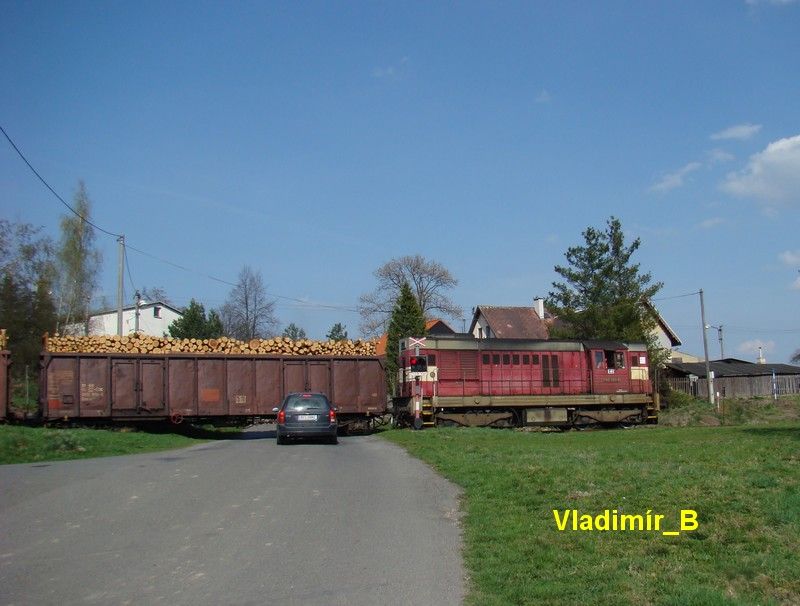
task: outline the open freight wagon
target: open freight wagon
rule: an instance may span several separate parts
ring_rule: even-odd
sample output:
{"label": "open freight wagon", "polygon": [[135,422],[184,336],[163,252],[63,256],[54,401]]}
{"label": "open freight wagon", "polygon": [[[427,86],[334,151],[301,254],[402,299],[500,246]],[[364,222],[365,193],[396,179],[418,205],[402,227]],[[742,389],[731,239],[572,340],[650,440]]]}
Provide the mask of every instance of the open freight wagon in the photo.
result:
{"label": "open freight wagon", "polygon": [[67,353],[45,353],[41,356],[40,395],[43,420],[120,421],[169,420],[176,424],[186,420],[204,420],[214,422],[253,421],[274,418],[273,410],[287,393],[302,391],[324,392],[338,409],[340,425],[350,430],[371,428],[375,418],[386,413],[386,394],[383,358],[374,356],[315,356],[179,354],[150,355]]}

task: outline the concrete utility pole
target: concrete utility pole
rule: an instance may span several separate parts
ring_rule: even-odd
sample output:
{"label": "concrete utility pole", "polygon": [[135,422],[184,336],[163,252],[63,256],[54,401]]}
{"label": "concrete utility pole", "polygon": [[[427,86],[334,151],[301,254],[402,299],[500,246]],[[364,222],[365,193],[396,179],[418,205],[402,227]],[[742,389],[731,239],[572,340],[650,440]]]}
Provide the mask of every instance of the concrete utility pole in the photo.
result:
{"label": "concrete utility pole", "polygon": [[723,325],[717,326],[708,324],[705,328],[715,328],[718,332],[718,339],[720,346],[720,360],[724,359],[723,333]]}
{"label": "concrete utility pole", "polygon": [[709,361],[707,335],[707,325],[705,320],[704,299],[703,289],[700,289],[699,292],[701,308],[701,319],[703,331],[703,342],[704,346],[705,366],[708,391],[708,399],[710,403],[714,404],[713,380],[711,374]]}
{"label": "concrete utility pole", "polygon": [[123,280],[124,268],[124,234],[118,237],[118,274],[117,297],[117,335],[122,337],[123,331],[123,300],[124,284]]}
{"label": "concrete utility pole", "polygon": [[135,294],[135,333],[139,333],[140,304],[141,298],[140,292],[137,290]]}

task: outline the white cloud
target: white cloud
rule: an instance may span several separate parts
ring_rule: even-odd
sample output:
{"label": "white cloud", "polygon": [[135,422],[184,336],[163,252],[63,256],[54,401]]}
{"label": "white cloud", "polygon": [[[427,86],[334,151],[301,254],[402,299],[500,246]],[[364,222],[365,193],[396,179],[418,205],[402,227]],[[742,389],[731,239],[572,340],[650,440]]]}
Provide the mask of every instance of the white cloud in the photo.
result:
{"label": "white cloud", "polygon": [[800,268],[800,250],[792,251],[788,250],[779,254],[779,259],[785,264],[791,267],[796,267]]}
{"label": "white cloud", "polygon": [[650,187],[650,191],[664,193],[683,186],[686,178],[689,174],[700,169],[703,165],[698,162],[692,162],[687,164],[675,172],[664,175],[659,181]]}
{"label": "white cloud", "polygon": [[710,165],[714,165],[729,162],[735,159],[734,155],[720,148],[716,148],[711,150],[706,154]]}
{"label": "white cloud", "polygon": [[737,348],[737,352],[745,354],[754,354],[757,356],[759,351],[759,347],[761,347],[764,354],[766,354],[774,352],[775,346],[775,341],[763,341],[759,339],[754,339],[739,344]]}
{"label": "white cloud", "polygon": [[408,57],[403,57],[397,64],[393,65],[375,67],[372,71],[372,77],[376,79],[392,80],[401,77],[405,72],[409,59]]}
{"label": "white cloud", "polygon": [[745,140],[750,138],[761,130],[762,126],[748,123],[735,125],[711,135],[710,138],[713,140]]}
{"label": "white cloud", "polygon": [[545,88],[539,92],[535,99],[535,102],[540,104],[549,103],[552,99],[552,95]]}
{"label": "white cloud", "polygon": [[800,204],[800,134],[770,143],[765,150],[751,156],[746,167],[738,172],[729,173],[721,186],[723,190],[735,196],[755,198],[767,207],[774,207],[776,203],[790,204]]}
{"label": "white cloud", "polygon": [[726,221],[722,218],[718,217],[714,217],[705,220],[697,225],[702,229],[710,229],[718,226],[724,223]]}
{"label": "white cloud", "polygon": [[377,67],[372,70],[372,76],[377,79],[390,78],[394,77],[396,74],[396,69],[392,66],[385,67]]}
{"label": "white cloud", "polygon": [[790,288],[793,290],[800,290],[800,277],[799,277],[795,279],[795,281],[791,284]]}

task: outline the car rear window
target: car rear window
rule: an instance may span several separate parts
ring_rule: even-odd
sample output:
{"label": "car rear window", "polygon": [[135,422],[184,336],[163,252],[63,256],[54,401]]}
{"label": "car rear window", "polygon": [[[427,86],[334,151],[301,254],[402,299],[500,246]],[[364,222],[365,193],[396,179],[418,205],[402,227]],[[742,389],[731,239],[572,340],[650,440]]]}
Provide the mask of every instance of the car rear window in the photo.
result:
{"label": "car rear window", "polygon": [[288,396],[285,408],[288,410],[301,410],[328,409],[329,407],[327,399],[325,396],[318,394],[300,394],[296,395]]}

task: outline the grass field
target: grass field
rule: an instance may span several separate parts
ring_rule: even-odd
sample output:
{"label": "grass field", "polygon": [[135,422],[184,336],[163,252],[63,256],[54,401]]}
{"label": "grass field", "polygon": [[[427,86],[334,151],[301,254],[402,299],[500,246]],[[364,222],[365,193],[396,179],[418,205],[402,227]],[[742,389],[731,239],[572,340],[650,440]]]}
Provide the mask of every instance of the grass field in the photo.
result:
{"label": "grass field", "polygon": [[87,458],[132,454],[177,448],[194,445],[210,439],[217,439],[231,436],[230,430],[222,430],[182,428],[180,433],[169,431],[160,431],[156,426],[146,431],[140,430],[134,431],[129,428],[122,429],[79,429],[32,427],[9,425],[0,425],[0,464],[19,463]]}
{"label": "grass field", "polygon": [[[493,429],[397,430],[381,434],[430,464],[464,489],[465,560],[470,577],[469,603],[485,605],[526,604],[663,604],[667,605],[800,604],[800,422],[785,422],[766,426],[714,427],[662,427],[557,433],[533,433]],[[662,530],[678,530],[681,509],[696,510],[700,527],[672,538],[653,531],[558,531],[553,511],[574,510],[594,516],[606,510],[645,515],[647,511],[664,516]]]}

